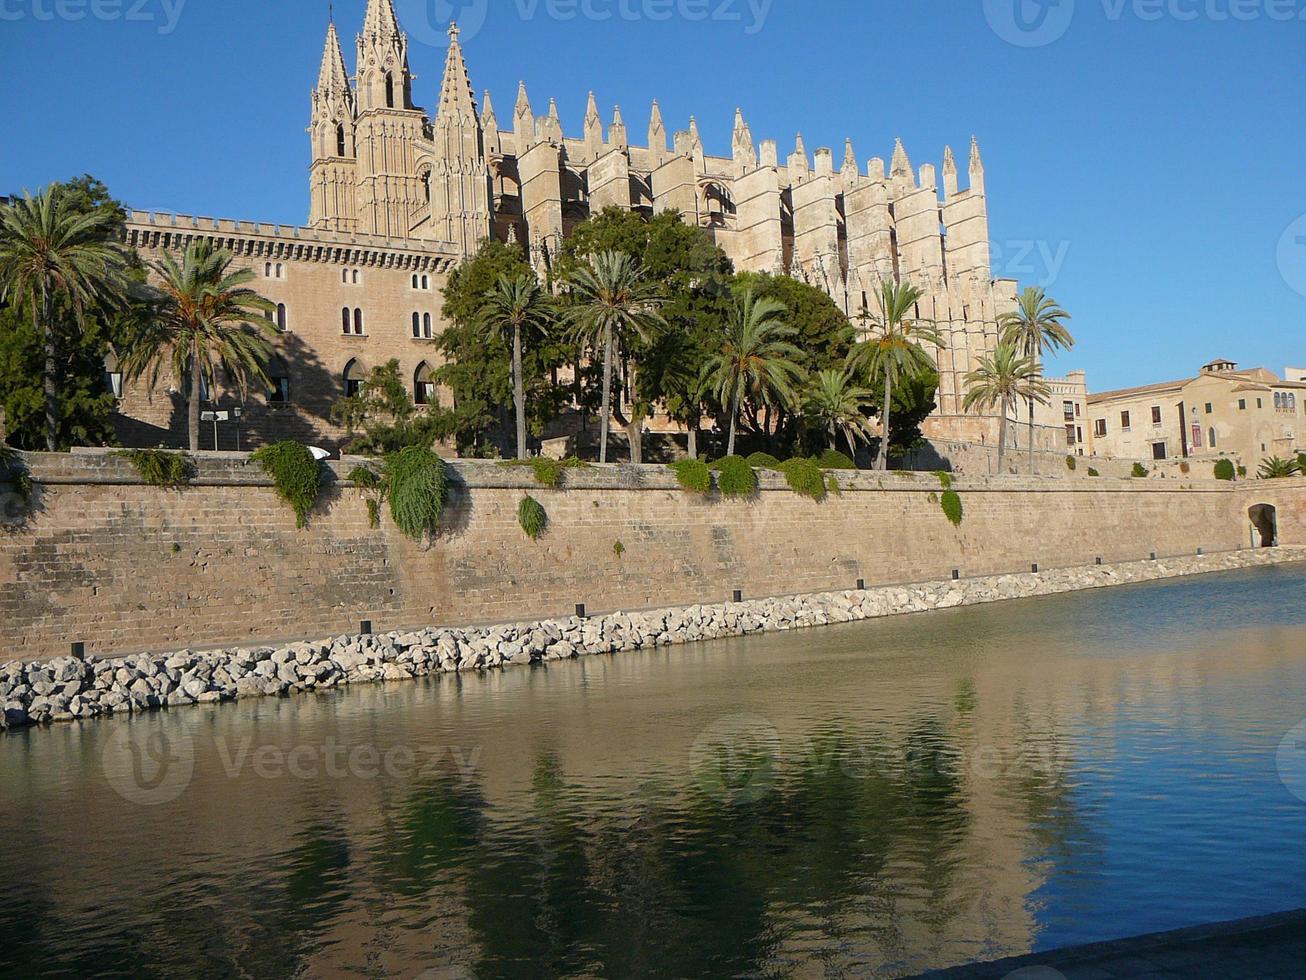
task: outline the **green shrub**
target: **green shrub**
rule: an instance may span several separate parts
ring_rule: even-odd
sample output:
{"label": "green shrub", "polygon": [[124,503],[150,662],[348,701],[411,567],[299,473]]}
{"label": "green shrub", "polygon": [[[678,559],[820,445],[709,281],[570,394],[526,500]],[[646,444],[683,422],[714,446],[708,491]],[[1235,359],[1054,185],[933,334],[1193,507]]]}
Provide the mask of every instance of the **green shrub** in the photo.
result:
{"label": "green shrub", "polygon": [[543,506],[533,497],[527,495],[521,502],[518,509],[518,518],[520,526],[529,538],[534,541],[539,539],[545,531],[547,524],[547,514]]}
{"label": "green shrub", "polygon": [[942,511],[953,526],[958,527],[962,523],[964,512],[962,501],[958,493],[953,490],[946,490],[942,496],[940,503]]}
{"label": "green shrub", "polygon": [[1239,465],[1237,468],[1237,473],[1238,477],[1242,478],[1246,478],[1248,474],[1247,466]]}
{"label": "green shrub", "polygon": [[707,464],[698,459],[684,459],[669,464],[669,468],[674,472],[681,487],[689,492],[705,495],[711,492],[712,484],[712,476]]}
{"label": "green shrub", "polygon": [[1068,469],[1072,472],[1077,471],[1077,461],[1076,457],[1072,455],[1068,455],[1066,458],[1066,464]]}
{"label": "green shrub", "polygon": [[321,488],[321,466],[307,447],[295,442],[287,441],[260,448],[250,458],[260,464],[266,474],[272,479],[278,495],[291,506],[296,515],[297,527],[302,528],[306,526],[309,514],[315,505]]}
{"label": "green shrub", "polygon": [[746,462],[752,467],[757,468],[775,470],[779,470],[780,466],[780,461],[775,457],[767,453],[759,452],[748,456]]}
{"label": "green shrub", "polygon": [[951,489],[953,485],[953,478],[951,474],[945,471],[939,471],[934,474],[944,490]]}
{"label": "green shrub", "polygon": [[1100,477],[1100,473],[1097,469],[1093,467],[1089,467],[1087,473],[1088,477],[1095,478]]}
{"label": "green shrub", "polygon": [[192,475],[192,464],[186,454],[146,449],[133,449],[114,452],[113,456],[127,460],[145,483],[150,486],[171,489],[179,489],[189,485]]}
{"label": "green shrub", "polygon": [[828,493],[837,497],[842,497],[842,487],[837,477],[832,473],[826,473],[826,488]]}
{"label": "green shrub", "polygon": [[1232,482],[1235,478],[1236,471],[1234,463],[1228,459],[1220,459],[1214,465],[1214,477],[1218,480]]}
{"label": "green shrub", "polygon": [[857,466],[851,458],[839,451],[832,449],[827,449],[814,460],[822,469],[833,470],[856,470]]}
{"label": "green shrub", "polygon": [[753,466],[746,460],[738,456],[728,456],[711,464],[718,474],[717,483],[718,489],[722,496],[728,498],[745,498],[754,496],[758,489],[758,478]]}
{"label": "green shrub", "polygon": [[626,549],[623,543],[619,540],[613,544],[613,551],[616,557],[619,559],[625,554]]}
{"label": "green shrub", "polygon": [[432,450],[414,445],[389,456],[385,460],[384,485],[392,519],[397,527],[410,539],[419,540],[425,535],[435,535],[449,495],[450,479],[448,466],[442,458]]}
{"label": "green shrub", "polygon": [[1134,463],[1132,470],[1132,478],[1146,478],[1149,474],[1148,469],[1141,463]]}
{"label": "green shrub", "polygon": [[1306,474],[1306,453],[1298,453],[1297,460],[1298,466],[1301,473]]}
{"label": "green shrub", "polygon": [[525,460],[503,460],[499,465],[506,467],[529,467],[537,484],[545,488],[556,489],[561,485],[565,471],[571,469],[584,469],[591,468],[590,464],[583,461],[576,457],[560,460],[543,457],[535,457]]}
{"label": "green shrub", "polygon": [[1259,478],[1263,480],[1289,478],[1300,474],[1300,469],[1296,459],[1285,459],[1273,456],[1262,461],[1258,474]]}
{"label": "green shrub", "polygon": [[780,470],[784,475],[790,487],[794,492],[818,502],[823,501],[827,493],[823,472],[812,460],[797,458],[780,464]]}

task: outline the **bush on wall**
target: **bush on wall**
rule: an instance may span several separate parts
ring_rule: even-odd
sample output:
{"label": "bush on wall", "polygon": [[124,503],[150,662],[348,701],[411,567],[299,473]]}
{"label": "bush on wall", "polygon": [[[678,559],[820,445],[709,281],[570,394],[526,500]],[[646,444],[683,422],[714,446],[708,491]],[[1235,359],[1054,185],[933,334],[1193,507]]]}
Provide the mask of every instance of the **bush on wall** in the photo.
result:
{"label": "bush on wall", "polygon": [[420,540],[426,535],[435,536],[449,495],[450,481],[448,465],[433,450],[413,445],[387,457],[384,463],[384,487],[392,519],[401,532],[411,539]]}
{"label": "bush on wall", "polygon": [[1148,469],[1141,463],[1134,463],[1132,470],[1132,478],[1146,478],[1149,474]]}
{"label": "bush on wall", "polygon": [[711,465],[718,473],[717,483],[719,491],[723,497],[736,499],[752,497],[758,491],[758,477],[749,461],[737,456],[727,456]]}
{"label": "bush on wall", "polygon": [[534,541],[539,539],[545,532],[547,525],[547,514],[543,506],[533,497],[528,495],[520,502],[518,510],[518,518],[520,526],[529,538]]}
{"label": "bush on wall", "polygon": [[382,479],[376,472],[366,465],[361,465],[354,468],[348,476],[348,480],[356,486],[364,497],[367,506],[369,518],[369,524],[372,529],[379,529],[381,525],[381,505],[384,498],[384,488]]}
{"label": "bush on wall", "polygon": [[1068,469],[1072,472],[1076,471],[1078,463],[1076,457],[1072,455],[1068,455],[1066,458],[1066,464]]}
{"label": "bush on wall", "polygon": [[684,459],[669,464],[669,468],[674,472],[681,487],[687,491],[698,494],[705,495],[711,491],[712,483],[711,472],[706,463],[696,459]]}
{"label": "bush on wall", "polygon": [[770,454],[763,452],[758,452],[750,455],[746,460],[749,465],[755,468],[775,470],[779,470],[780,464],[779,459]]}
{"label": "bush on wall", "polygon": [[823,472],[813,461],[805,459],[792,459],[780,465],[780,470],[784,475],[790,487],[794,492],[818,502],[823,501],[827,493]]}
{"label": "bush on wall", "polygon": [[1234,463],[1228,459],[1220,459],[1214,465],[1214,477],[1218,480],[1232,482],[1235,478],[1236,473]]}
{"label": "bush on wall", "polygon": [[575,457],[559,460],[543,457],[536,457],[526,460],[510,460],[499,463],[505,467],[529,467],[532,471],[536,483],[545,488],[554,489],[560,486],[566,470],[590,468],[589,464]]}
{"label": "bush on wall", "polygon": [[263,447],[252,454],[251,459],[259,464],[267,475],[272,479],[278,496],[291,506],[296,516],[297,527],[302,528],[306,526],[309,514],[315,505],[321,488],[321,466],[307,447],[295,442],[287,441]]}
{"label": "bush on wall", "polygon": [[827,449],[814,460],[823,469],[832,470],[856,470],[857,466],[853,460],[844,453],[831,449]]}
{"label": "bush on wall", "polygon": [[964,510],[961,498],[956,491],[949,489],[943,493],[940,503],[942,511],[954,527],[959,527],[963,520]]}
{"label": "bush on wall", "polygon": [[140,478],[149,486],[170,489],[180,489],[189,485],[192,478],[192,465],[190,459],[185,454],[146,449],[133,449],[113,452],[113,456],[127,460],[132,466]]}

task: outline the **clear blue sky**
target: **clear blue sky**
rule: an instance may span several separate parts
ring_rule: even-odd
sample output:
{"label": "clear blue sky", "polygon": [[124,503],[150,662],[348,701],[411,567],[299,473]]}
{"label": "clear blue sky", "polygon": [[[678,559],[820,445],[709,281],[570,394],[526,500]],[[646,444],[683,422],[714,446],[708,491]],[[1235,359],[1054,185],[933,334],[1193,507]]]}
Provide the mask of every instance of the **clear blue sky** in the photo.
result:
{"label": "clear blue sky", "polygon": [[[1279,248],[1286,229],[1306,212],[1306,131],[1301,94],[1306,54],[1306,0],[583,0],[453,0],[466,26],[466,50],[476,90],[490,89],[507,127],[518,79],[526,79],[537,113],[556,96],[567,134],[579,136],[587,91],[596,90],[605,116],[620,102],[633,138],[642,143],[651,99],[659,98],[672,131],[696,115],[709,152],[728,153],[734,109],[741,104],[758,140],[775,137],[786,155],[800,129],[810,150],[853,137],[860,160],[891,154],[894,136],[902,136],[915,165],[940,161],[946,142],[962,152],[972,132],[980,137],[987,168],[996,274],[1045,281],[1063,256],[1049,289],[1073,314],[1080,347],[1052,368],[1085,367],[1095,390],[1184,376],[1215,355],[1274,369],[1305,364],[1306,287],[1306,223]],[[0,91],[0,188],[9,192],[90,171],[134,207],[294,223],[306,219],[309,97],[320,59],[328,4],[255,0],[0,0],[0,49],[7,82]],[[410,37],[418,103],[435,104],[450,0],[395,0]],[[366,0],[338,0],[334,8],[350,64]],[[1012,3],[1024,3],[1023,32],[1014,27]],[[1033,48],[1008,43],[1003,34],[1021,41],[1057,39]]]}

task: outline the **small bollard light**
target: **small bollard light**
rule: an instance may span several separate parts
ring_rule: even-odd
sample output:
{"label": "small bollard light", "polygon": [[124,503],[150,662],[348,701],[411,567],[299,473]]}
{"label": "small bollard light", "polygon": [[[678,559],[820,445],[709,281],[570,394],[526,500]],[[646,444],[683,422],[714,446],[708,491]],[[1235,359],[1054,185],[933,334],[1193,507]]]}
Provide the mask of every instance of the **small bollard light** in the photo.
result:
{"label": "small bollard light", "polygon": [[857,591],[866,591],[866,584],[864,579],[857,579]]}
{"label": "small bollard light", "polygon": [[85,660],[85,642],[72,642],[70,650],[71,655],[74,659],[81,660]]}
{"label": "small bollard light", "polygon": [[1040,572],[1040,567],[1038,563],[1033,563],[1031,567],[1031,571],[1036,574]]}
{"label": "small bollard light", "polygon": [[952,581],[959,581],[961,577],[961,573],[959,569],[952,569]]}
{"label": "small bollard light", "polygon": [[733,593],[733,602],[737,604],[742,603],[743,599],[743,594],[741,590],[735,590]]}
{"label": "small bollard light", "polygon": [[576,617],[583,620],[588,618],[587,615],[585,603],[578,603],[576,606]]}
{"label": "small bollard light", "polygon": [[363,620],[360,624],[360,635],[365,636],[370,636],[373,632],[373,623],[369,620]]}

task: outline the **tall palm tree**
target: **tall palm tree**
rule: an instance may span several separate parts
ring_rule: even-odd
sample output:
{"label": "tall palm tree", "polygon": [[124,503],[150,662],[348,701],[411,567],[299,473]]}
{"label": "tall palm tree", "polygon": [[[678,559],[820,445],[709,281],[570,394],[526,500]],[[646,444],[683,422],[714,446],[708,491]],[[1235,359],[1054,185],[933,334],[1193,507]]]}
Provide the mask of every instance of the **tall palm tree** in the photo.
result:
{"label": "tall palm tree", "polygon": [[758,296],[755,290],[750,289],[734,297],[720,351],[707,360],[706,371],[722,405],[728,406],[730,421],[727,455],[734,455],[739,415],[743,396],[748,395],[765,404],[793,404],[796,399],[795,389],[802,377],[802,371],[794,362],[802,353],[789,341],[797,332],[782,319],[789,311],[776,299]]}
{"label": "tall palm tree", "polygon": [[61,325],[56,322],[56,311],[61,307],[71,312],[76,329],[84,329],[87,311],[93,304],[116,305],[126,293],[125,255],[112,236],[113,217],[105,213],[77,211],[62,187],[56,183],[33,197],[27,194],[0,209],[0,301],[27,305],[35,330],[42,339],[44,360],[43,378],[46,448],[52,452],[58,449],[58,333]]}
{"label": "tall palm tree", "polygon": [[982,358],[977,369],[966,375],[967,393],[963,404],[967,412],[977,406],[986,411],[998,410],[1000,421],[998,456],[998,471],[1003,472],[1007,435],[1008,415],[1024,399],[1043,404],[1048,404],[1051,390],[1043,378],[1040,366],[1012,343],[1005,342],[999,344],[993,353]]}
{"label": "tall palm tree", "polygon": [[[1041,370],[1046,355],[1051,352],[1073,348],[1076,341],[1064,323],[1072,317],[1039,287],[1027,287],[1018,299],[1017,308],[1000,316],[998,322],[1000,341],[1012,343],[1023,356],[1032,359]],[[1028,427],[1029,466],[1032,474],[1034,463],[1034,399],[1028,401]]]}
{"label": "tall palm tree", "polygon": [[897,381],[904,376],[914,376],[937,368],[935,360],[922,345],[929,344],[937,348],[944,347],[943,339],[933,323],[916,315],[917,305],[924,294],[919,288],[908,283],[882,281],[876,295],[877,310],[864,310],[860,318],[869,325],[869,337],[855,345],[849,364],[875,378],[883,378],[883,398],[881,414],[882,444],[877,463],[878,470],[887,471],[888,465],[892,395]]}
{"label": "tall palm tree", "polygon": [[150,386],[156,385],[161,366],[167,362],[175,379],[187,382],[189,393],[188,435],[191,452],[199,449],[200,406],[204,387],[216,392],[217,367],[245,394],[252,379],[270,385],[266,370],[273,347],[264,335],[276,333],[267,315],[275,306],[246,285],[255,278],[251,269],[231,270],[233,255],[224,249],[215,249],[206,241],[194,241],[187,248],[180,264],[166,251],[160,261],[151,264],[163,300],[158,314],[126,352],[121,362],[124,376],[135,378],[148,373]]}
{"label": "tall palm tree", "polygon": [[525,397],[523,371],[523,334],[528,331],[537,336],[549,333],[556,312],[552,299],[533,276],[523,274],[514,279],[501,275],[495,288],[487,297],[480,323],[482,330],[489,336],[510,335],[512,351],[512,377],[516,422],[517,459],[528,458]]}
{"label": "tall palm tree", "polygon": [[[603,367],[600,450],[600,462],[606,462],[611,418],[611,391],[614,358],[619,347],[628,346],[637,337],[647,342],[665,323],[658,310],[665,301],[658,283],[649,279],[640,262],[628,254],[620,252],[604,252],[592,256],[569,277],[565,285],[572,304],[564,316],[575,338],[593,349],[602,351]],[[630,430],[632,462],[638,462],[640,457],[638,413],[632,411]]]}
{"label": "tall palm tree", "polygon": [[851,369],[840,371],[831,369],[818,372],[813,378],[807,393],[805,408],[809,416],[827,430],[830,438],[830,449],[837,449],[838,434],[842,434],[846,439],[852,459],[856,457],[858,441],[870,442],[871,426],[863,410],[872,403],[873,395],[870,389],[858,385]]}

